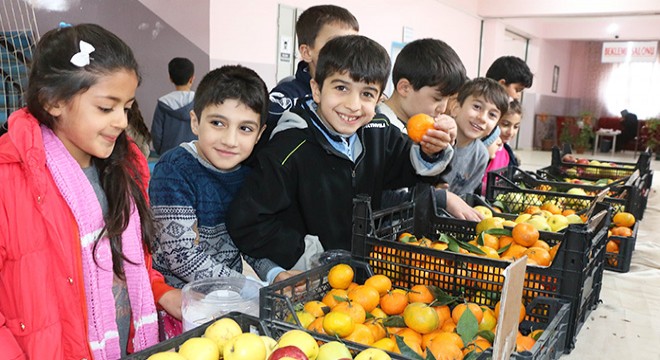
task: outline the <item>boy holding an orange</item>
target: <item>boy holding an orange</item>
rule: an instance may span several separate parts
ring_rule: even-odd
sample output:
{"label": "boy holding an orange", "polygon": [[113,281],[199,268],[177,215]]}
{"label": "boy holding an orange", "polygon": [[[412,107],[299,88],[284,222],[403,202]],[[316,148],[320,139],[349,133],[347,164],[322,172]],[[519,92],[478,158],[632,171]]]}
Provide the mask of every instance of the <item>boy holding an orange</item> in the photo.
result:
{"label": "boy holding an orange", "polygon": [[370,195],[375,209],[380,207],[381,194],[385,190],[411,186],[420,181],[435,182],[448,163],[444,152],[451,139],[444,130],[429,130],[421,144],[414,144],[397,129],[384,120],[373,120],[376,106],[388,78],[390,66],[389,56],[384,48],[373,40],[355,34],[331,39],[321,50],[314,79],[311,81],[312,98],[306,98],[290,111],[285,113],[274,130],[275,134],[256,158],[257,164],[233,202],[228,213],[228,229],[232,238],[241,251],[255,258],[268,258],[287,269],[308,270],[309,258],[316,253],[332,249],[351,249],[353,198],[358,194]]}

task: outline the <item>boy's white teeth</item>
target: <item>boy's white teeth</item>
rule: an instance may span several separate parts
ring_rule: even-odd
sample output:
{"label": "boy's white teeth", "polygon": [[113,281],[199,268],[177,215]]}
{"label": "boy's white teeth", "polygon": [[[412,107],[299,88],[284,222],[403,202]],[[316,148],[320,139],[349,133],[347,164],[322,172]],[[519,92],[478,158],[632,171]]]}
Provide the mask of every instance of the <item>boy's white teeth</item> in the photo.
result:
{"label": "boy's white teeth", "polygon": [[339,117],[343,120],[349,122],[351,122],[356,120],[359,118],[356,116],[348,116],[341,114],[339,114]]}

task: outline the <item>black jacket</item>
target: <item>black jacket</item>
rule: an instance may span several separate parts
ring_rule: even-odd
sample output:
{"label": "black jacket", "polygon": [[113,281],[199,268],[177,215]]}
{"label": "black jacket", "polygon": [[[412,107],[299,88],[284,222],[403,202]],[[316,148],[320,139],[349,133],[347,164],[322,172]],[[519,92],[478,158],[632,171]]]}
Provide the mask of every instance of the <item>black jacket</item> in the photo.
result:
{"label": "black jacket", "polygon": [[[294,109],[284,115],[274,136],[256,156],[256,165],[230,207],[227,224],[231,237],[242,252],[256,258],[267,257],[287,269],[292,267],[303,253],[305,248],[304,239],[306,235],[316,235],[325,249],[350,249],[352,229],[352,200],[358,193],[371,195],[373,208],[379,207],[383,189],[397,189],[416,184],[419,180],[435,181],[436,177],[422,177],[417,175],[411,160],[412,142],[384,118],[379,116],[358,130],[358,136],[363,146],[363,150],[354,163],[348,157],[334,149],[318,128],[312,122],[321,123],[306,102],[301,101]],[[293,123],[287,130],[279,131],[281,127],[286,127]]]}

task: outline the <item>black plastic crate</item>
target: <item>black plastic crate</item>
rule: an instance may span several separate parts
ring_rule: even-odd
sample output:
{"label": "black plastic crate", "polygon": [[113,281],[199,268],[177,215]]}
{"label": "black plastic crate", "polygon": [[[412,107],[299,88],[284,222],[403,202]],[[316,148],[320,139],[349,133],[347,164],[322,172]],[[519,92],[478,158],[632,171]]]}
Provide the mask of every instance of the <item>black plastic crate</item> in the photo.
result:
{"label": "black plastic crate", "polygon": [[[540,180],[533,175],[516,167],[510,167],[487,172],[487,184],[486,199],[491,203],[499,201],[505,205],[510,213],[517,214],[523,211],[530,206],[540,206],[547,201],[554,202],[567,209],[572,209],[576,211],[582,211],[590,207],[598,192],[603,190],[603,187],[544,180]],[[643,190],[644,181],[638,177],[632,185],[617,185],[611,187],[603,201],[611,205],[614,213],[625,211],[632,213],[637,219],[641,219],[643,214],[641,194]],[[591,195],[569,194],[565,192],[572,188],[580,188]]]}
{"label": "black plastic crate", "polygon": [[[302,328],[295,314],[295,305],[314,300],[320,300],[331,288],[327,279],[328,271],[337,263],[329,263],[321,266],[286,280],[261,289],[260,296],[260,317],[276,338],[288,330]],[[540,337],[531,351],[513,354],[512,359],[555,359],[564,352],[569,329],[570,304],[562,300],[540,296],[531,300],[526,306],[527,316],[520,326],[521,331],[525,333],[538,329],[543,329],[544,333]],[[362,261],[351,260],[347,262],[354,268],[356,282],[362,283],[374,273],[370,267]],[[356,353],[368,347],[364,345],[348,341],[340,340],[345,343],[350,350]],[[481,305],[486,305],[492,308],[497,303],[484,297],[469,299]],[[325,341],[337,340],[336,338],[321,334],[312,333],[318,339]],[[388,353],[394,359],[406,359],[398,354]],[[293,324],[283,319],[292,318],[298,323]],[[441,283],[429,283],[443,288]],[[298,283],[298,288],[291,290]],[[453,295],[459,295],[452,290]]]}
{"label": "black plastic crate", "polygon": [[607,270],[624,273],[629,271],[631,262],[632,255],[634,251],[638,231],[639,221],[634,224],[632,231],[633,233],[632,237],[618,236],[613,235],[609,237],[609,240],[617,240],[619,243],[619,253],[610,252],[606,252],[605,263],[605,269]]}
{"label": "black plastic crate", "polygon": [[[494,305],[490,292],[501,291],[503,280],[501,272],[509,263],[504,261],[409,245],[395,241],[399,233],[406,232],[436,240],[439,233],[449,234],[460,240],[469,241],[475,237],[476,222],[437,216],[428,186],[417,186],[415,200],[392,208],[372,212],[368,196],[354,200],[353,256],[368,263],[375,273],[387,275],[399,286],[408,288],[417,283],[432,283],[448,291],[459,291],[472,300],[487,305]],[[611,209],[608,204],[597,203],[594,214],[587,224],[572,224],[562,233],[546,233],[555,235],[549,238],[540,237],[551,245],[561,240],[555,259],[549,267],[528,266],[523,292],[524,303],[529,303],[535,298],[541,296],[566,300],[571,304],[566,350],[570,352],[574,346],[575,338],[590,312],[598,306],[602,283],[608,227],[610,223]]]}
{"label": "black plastic crate", "polygon": [[562,152],[556,145],[552,151],[552,161],[550,166],[540,170],[554,176],[561,178],[568,177],[595,180],[606,178],[616,180],[630,176],[635,170],[639,170],[641,176],[648,173],[652,173],[651,165],[652,155],[649,151],[641,152],[637,162],[621,162],[605,160],[589,159],[590,161],[595,160],[617,165],[613,167],[585,164],[580,164],[562,161],[562,157],[567,154],[572,154],[570,147],[565,147]]}
{"label": "black plastic crate", "polygon": [[173,350],[178,351],[179,347],[187,340],[194,337],[201,337],[209,326],[221,318],[230,318],[236,321],[244,332],[251,332],[260,335],[272,336],[270,332],[258,318],[253,316],[237,312],[231,312],[201,325],[197,327],[171,339],[166,340],[144,350],[125,357],[125,359],[138,360],[143,360],[154,354]]}
{"label": "black plastic crate", "polygon": [[[273,331],[273,335],[277,337],[291,329],[303,329],[295,313],[295,305],[314,300],[321,300],[331,287],[327,279],[328,271],[337,263],[329,263],[305,272],[285,280],[260,289],[260,319]],[[367,264],[352,260],[348,262],[354,269],[356,282],[361,283],[374,274]],[[340,339],[354,355],[369,347],[362,344]],[[337,338],[309,331],[316,338],[323,341],[337,341]],[[388,353],[392,359],[399,360],[407,359],[401,355],[393,353]],[[289,323],[286,319],[295,320],[295,324]]]}
{"label": "black plastic crate", "polygon": [[[543,333],[536,342],[532,350],[519,353],[514,352],[511,357],[512,359],[527,360],[539,360],[544,359],[558,360],[564,353],[569,323],[570,308],[570,304],[562,300],[540,297],[534,299],[527,309],[532,312],[540,310],[540,312],[546,313],[546,309],[539,309],[538,304],[548,304],[547,313],[552,314],[546,318],[550,321],[546,325]],[[527,332],[537,329],[541,323],[535,323],[525,320],[520,326]],[[478,360],[486,360],[491,358],[492,354],[492,348],[484,351]]]}

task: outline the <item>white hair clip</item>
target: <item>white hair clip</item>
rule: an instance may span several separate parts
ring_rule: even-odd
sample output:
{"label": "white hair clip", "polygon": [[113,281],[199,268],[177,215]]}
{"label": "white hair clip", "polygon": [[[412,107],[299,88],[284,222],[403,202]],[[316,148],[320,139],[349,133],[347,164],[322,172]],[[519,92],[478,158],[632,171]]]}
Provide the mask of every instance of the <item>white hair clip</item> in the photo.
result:
{"label": "white hair clip", "polygon": [[80,46],[80,52],[74,54],[70,61],[73,64],[79,67],[83,67],[90,64],[90,54],[96,49],[92,45],[86,42],[81,40],[79,44]]}

